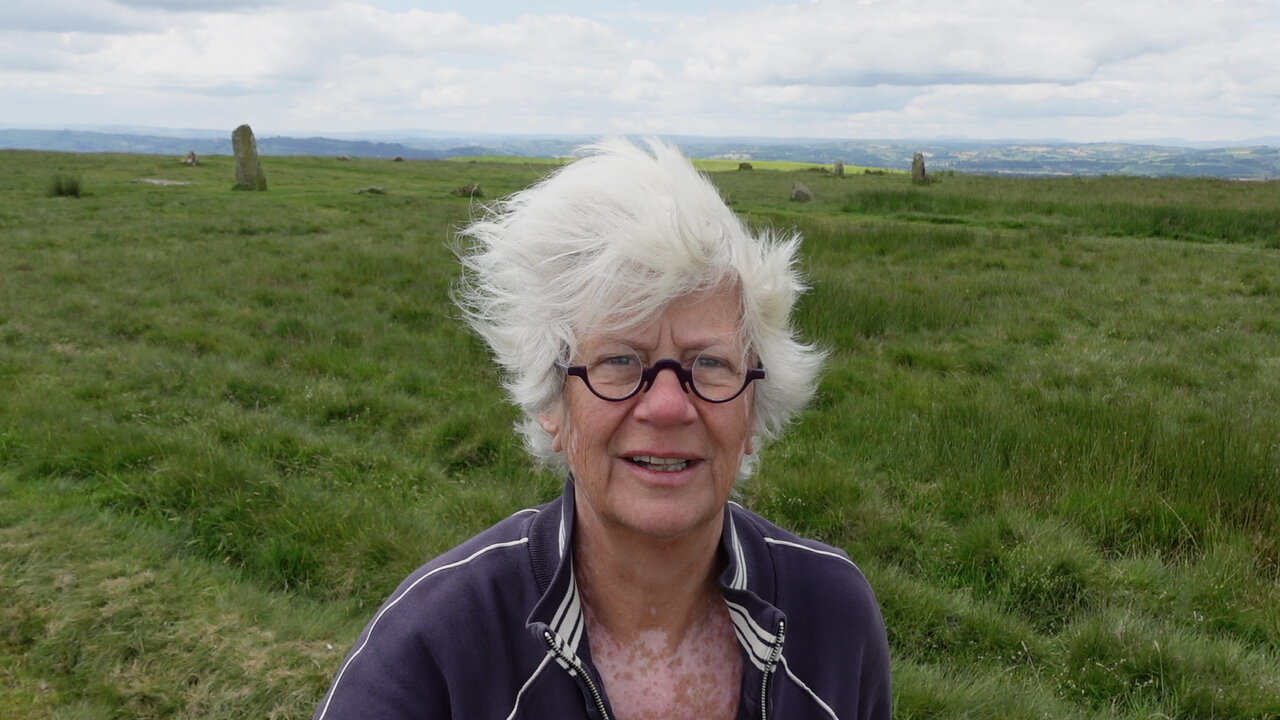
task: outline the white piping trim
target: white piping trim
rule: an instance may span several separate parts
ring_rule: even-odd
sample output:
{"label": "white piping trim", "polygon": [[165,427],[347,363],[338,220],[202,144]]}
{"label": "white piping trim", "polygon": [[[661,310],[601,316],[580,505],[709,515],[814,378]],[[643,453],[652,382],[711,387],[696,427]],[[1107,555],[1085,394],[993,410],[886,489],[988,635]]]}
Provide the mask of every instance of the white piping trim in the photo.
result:
{"label": "white piping trim", "polygon": [[747,651],[748,656],[757,668],[763,670],[772,651],[773,644],[776,640],[776,636],[760,627],[750,615],[746,608],[731,602],[726,601],[734,627],[740,643]]}
{"label": "white piping trim", "polygon": [[558,529],[558,546],[559,556],[562,561],[565,556],[565,551],[567,540],[567,530],[565,520],[565,514],[566,510],[562,507],[562,512],[560,518]]}
{"label": "white piping trim", "polygon": [[551,654],[546,654],[543,658],[539,665],[518,691],[516,699],[511,711],[505,720],[513,720],[518,710],[521,699],[526,690],[533,682],[547,665],[551,658]]}
{"label": "white piping trim", "polygon": [[585,617],[580,604],[580,596],[575,587],[573,594],[572,617],[573,623],[568,640],[568,648],[572,653],[577,654],[577,649],[585,632]]}
{"label": "white piping trim", "polygon": [[734,589],[741,590],[748,588],[747,568],[744,551],[736,529],[736,524],[731,511],[729,517],[729,527],[731,535],[731,546],[734,556],[735,572],[729,587]]}
{"label": "white piping trim", "polygon": [[385,615],[422,582],[441,571],[465,565],[480,556],[493,550],[523,545],[528,543],[528,536],[517,540],[487,546],[463,559],[434,569],[420,577],[391,600],[374,616],[361,643],[346,660],[338,673],[319,713],[315,720],[323,720],[341,680],[348,668],[367,646],[378,624]]}
{"label": "white piping trim", "polygon": [[826,703],[810,688],[794,674],[786,661],[785,656],[781,656],[781,660],[786,672],[787,676],[809,694],[814,701],[823,708],[829,717],[833,720],[840,720],[833,709]]}
{"label": "white piping trim", "polygon": [[550,626],[555,633],[562,638],[571,652],[575,654],[583,633],[585,622],[580,602],[580,598],[576,583],[572,557],[568,559],[569,588],[552,619]]}
{"label": "white piping trim", "polygon": [[841,554],[817,549],[801,544],[789,541],[774,539],[776,538],[765,537],[763,541],[770,544],[795,548],[803,550],[819,555],[828,556],[842,561],[856,568],[857,566],[849,559]]}

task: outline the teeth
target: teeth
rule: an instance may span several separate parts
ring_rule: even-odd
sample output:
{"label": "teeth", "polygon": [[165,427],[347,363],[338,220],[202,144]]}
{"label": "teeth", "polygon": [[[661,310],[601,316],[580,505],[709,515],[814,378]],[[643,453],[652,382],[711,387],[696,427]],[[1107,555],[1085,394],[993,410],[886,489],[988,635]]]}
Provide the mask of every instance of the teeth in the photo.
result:
{"label": "teeth", "polygon": [[672,458],[664,458],[652,456],[635,456],[630,459],[635,463],[644,466],[648,469],[663,472],[674,472],[682,470],[688,465],[688,461],[684,459]]}

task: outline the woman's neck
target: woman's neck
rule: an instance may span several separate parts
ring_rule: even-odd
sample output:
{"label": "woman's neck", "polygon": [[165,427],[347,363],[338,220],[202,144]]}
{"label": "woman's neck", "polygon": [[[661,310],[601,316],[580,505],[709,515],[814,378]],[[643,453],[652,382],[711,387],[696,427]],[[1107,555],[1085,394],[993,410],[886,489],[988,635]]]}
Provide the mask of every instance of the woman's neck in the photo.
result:
{"label": "woman's neck", "polygon": [[708,602],[721,596],[716,582],[720,527],[677,538],[656,538],[615,531],[585,523],[575,528],[574,545],[575,575],[585,602],[592,610],[596,621],[614,633],[623,635],[650,629],[662,629],[679,637],[705,616]]}
{"label": "woman's neck", "polygon": [[591,653],[617,717],[623,720],[730,720],[737,716],[743,661],[727,607],[715,579],[719,565],[719,527],[702,537],[676,540],[641,538],[629,543],[626,537],[596,534],[592,529],[577,527],[574,542],[574,570],[582,597]]}

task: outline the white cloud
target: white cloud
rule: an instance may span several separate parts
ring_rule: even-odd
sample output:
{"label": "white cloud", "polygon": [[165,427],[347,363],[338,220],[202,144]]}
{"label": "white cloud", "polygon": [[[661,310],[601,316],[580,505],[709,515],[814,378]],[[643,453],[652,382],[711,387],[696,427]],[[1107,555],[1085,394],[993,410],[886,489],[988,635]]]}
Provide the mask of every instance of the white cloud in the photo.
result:
{"label": "white cloud", "polygon": [[[1171,98],[1182,97],[1210,71],[1226,84],[1216,92],[1202,86],[1201,91],[1221,104],[1230,83],[1247,108],[1275,106],[1274,75],[1264,70],[1280,65],[1280,43],[1275,10],[1257,2],[1212,2],[1205,0],[1067,3],[1008,0],[908,0],[857,2],[819,1],[699,19],[684,24],[674,38],[686,50],[686,76],[713,87],[740,88],[724,95],[727,102],[741,102],[744,114],[752,102],[813,113],[806,124],[843,137],[966,133],[978,136],[1047,135],[1055,125],[1086,140],[1123,130],[1126,137],[1178,135],[1177,127],[1199,133],[1264,134],[1265,125],[1223,121],[1225,107],[1198,105],[1195,118]],[[1148,118],[1156,113],[1165,118],[1158,131],[1136,122],[1119,123],[1116,118]],[[844,114],[832,109],[832,101],[847,103]],[[822,86],[844,92],[817,92]]]}
{"label": "white cloud", "polygon": [[430,12],[397,0],[8,0],[0,14],[0,122],[49,123],[50,108],[65,106],[63,116],[100,116],[102,121],[197,126],[235,125],[251,115],[280,130],[333,131],[405,127],[520,132],[643,132],[864,137],[939,134],[1063,136],[1084,139],[1170,135],[1229,138],[1275,133],[1268,124],[1280,108],[1280,17],[1270,0],[830,0],[773,6],[760,1],[717,2],[697,16],[673,0],[616,5],[603,12],[584,0],[550,13],[498,0],[479,11],[437,1]]}
{"label": "white cloud", "polygon": [[685,48],[689,76],[707,81],[762,85],[898,85],[1064,83],[1087,81],[1101,65],[1137,55],[1172,49],[1192,41],[1229,19],[1242,26],[1249,16],[1208,0],[1108,2],[1035,2],[1028,0],[914,0],[874,1],[817,0],[804,4],[772,7],[757,11],[709,17],[685,24],[674,38]]}

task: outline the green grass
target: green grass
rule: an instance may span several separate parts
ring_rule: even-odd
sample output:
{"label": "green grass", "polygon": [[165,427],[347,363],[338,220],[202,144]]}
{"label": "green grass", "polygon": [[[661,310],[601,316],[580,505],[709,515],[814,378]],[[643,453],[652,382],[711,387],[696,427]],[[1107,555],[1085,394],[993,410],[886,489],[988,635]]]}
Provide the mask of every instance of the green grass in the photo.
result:
{"label": "green grass", "polygon": [[167,528],[142,526],[131,519],[81,507],[64,495],[34,497],[4,478],[5,505],[0,532],[0,589],[6,600],[0,612],[0,705],[6,718],[85,717],[204,717],[302,715],[314,701],[314,688],[324,683],[345,651],[347,619],[338,609],[254,586],[233,569],[189,560]]}
{"label": "green grass", "polygon": [[[561,480],[529,469],[484,349],[461,328],[447,295],[457,272],[446,239],[478,206],[449,192],[474,181],[493,199],[527,185],[554,164],[265,158],[268,193],[232,193],[233,160],[211,156],[192,169],[171,157],[0,152],[0,608],[0,717],[308,717],[360,626],[408,570],[507,514],[556,495]],[[869,576],[883,605],[892,643],[899,718],[1280,718],[1280,231],[1273,184],[1119,178],[1024,180],[955,176],[915,189],[907,176],[732,170],[712,175],[734,207],[756,225],[802,230],[812,291],[801,302],[799,326],[832,353],[816,399],[783,442],[764,450],[760,474],[742,489],[745,502],[781,524],[846,548]],[[50,174],[80,178],[89,191],[73,202],[47,195]],[[787,200],[795,179],[814,189],[814,203]],[[189,181],[188,187],[131,184],[139,176]],[[386,195],[356,194],[374,184]]]}

